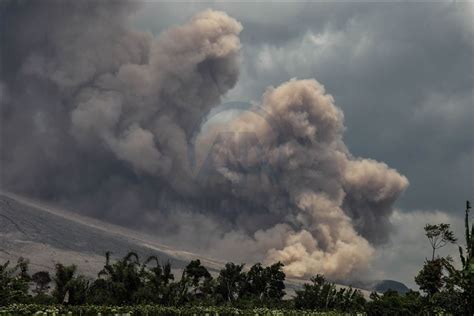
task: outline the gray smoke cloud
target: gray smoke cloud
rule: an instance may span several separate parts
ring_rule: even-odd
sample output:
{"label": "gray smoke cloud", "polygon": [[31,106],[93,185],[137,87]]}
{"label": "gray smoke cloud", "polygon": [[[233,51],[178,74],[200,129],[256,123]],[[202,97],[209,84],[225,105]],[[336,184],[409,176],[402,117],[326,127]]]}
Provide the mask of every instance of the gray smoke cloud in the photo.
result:
{"label": "gray smoke cloud", "polygon": [[[343,114],[335,105],[332,96],[327,94],[323,86],[314,80],[292,80],[276,88],[268,88],[259,107],[265,115],[245,114],[216,130],[235,131],[223,141],[214,143],[211,148],[212,159],[223,177],[232,183],[229,194],[261,205],[256,209],[276,214],[280,221],[271,228],[259,230],[254,234],[256,243],[264,243],[268,262],[280,260],[286,264],[286,271],[293,276],[302,276],[322,272],[331,277],[344,277],[367,266],[374,251],[370,243],[377,243],[387,235],[388,217],[392,212],[391,205],[408,184],[408,180],[386,165],[372,160],[352,157],[342,141],[343,126]],[[223,187],[220,181],[213,191]],[[247,139],[257,137],[258,143]],[[270,246],[267,240],[274,240]],[[273,181],[267,178],[271,174]],[[275,240],[274,235],[281,236]]]}
{"label": "gray smoke cloud", "polygon": [[171,27],[157,36],[131,28],[129,20],[137,4],[131,2],[103,1],[67,2],[63,1],[19,2],[1,3],[2,38],[1,73],[1,184],[3,188],[52,201],[86,214],[154,233],[166,242],[229,260],[246,261],[283,262],[287,273],[295,277],[324,272],[330,278],[348,277],[367,266],[374,251],[373,245],[386,241],[393,203],[408,185],[407,179],[383,163],[351,156],[343,141],[344,117],[331,95],[315,80],[291,80],[275,88],[268,88],[259,103],[226,121],[213,120],[203,126],[203,121],[238,80],[241,24],[224,12],[208,10],[198,13],[183,25]]}

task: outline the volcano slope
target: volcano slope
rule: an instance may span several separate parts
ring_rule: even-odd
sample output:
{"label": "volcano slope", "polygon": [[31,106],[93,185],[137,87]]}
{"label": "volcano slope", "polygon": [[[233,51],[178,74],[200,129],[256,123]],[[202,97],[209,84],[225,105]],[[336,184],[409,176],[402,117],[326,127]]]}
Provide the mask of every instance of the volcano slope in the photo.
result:
{"label": "volcano slope", "polygon": [[[152,255],[158,256],[161,262],[170,262],[173,268],[173,272],[178,279],[182,270],[191,260],[200,259],[202,263],[215,276],[226,262],[208,258],[186,251],[177,250],[162,244],[152,236],[83,216],[54,207],[50,205],[5,191],[0,191],[0,262],[10,261],[15,262],[20,257],[28,258],[32,272],[42,270],[53,271],[56,263],[71,264],[76,264],[80,273],[93,279],[102,268],[105,262],[105,253],[110,250],[113,258],[120,258],[130,251],[135,251],[142,259]],[[287,295],[291,295],[308,280],[287,278],[286,282],[287,290]],[[367,298],[374,287],[360,289]],[[341,288],[345,285],[336,285]]]}
{"label": "volcano slope", "polygon": [[222,266],[222,262],[201,257],[192,253],[172,249],[161,244],[151,236],[146,235],[117,226],[55,208],[37,201],[33,200],[7,192],[1,191],[0,196],[0,261],[10,260],[14,262],[20,257],[24,257],[30,260],[31,270],[52,270],[57,262],[65,264],[76,264],[80,272],[91,277],[95,276],[104,264],[104,256],[107,251],[111,252],[113,257],[120,257],[131,251],[136,251],[141,258],[156,254],[162,262],[169,261],[176,270],[182,269],[190,260],[199,259],[211,270],[217,270]]}

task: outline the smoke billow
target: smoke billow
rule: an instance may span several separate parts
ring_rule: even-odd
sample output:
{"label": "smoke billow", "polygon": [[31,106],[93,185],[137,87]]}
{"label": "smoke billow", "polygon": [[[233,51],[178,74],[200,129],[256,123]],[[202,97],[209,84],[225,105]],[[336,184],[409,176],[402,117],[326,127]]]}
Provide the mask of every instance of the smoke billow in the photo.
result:
{"label": "smoke billow", "polygon": [[[284,262],[288,273],[298,276],[321,272],[331,277],[342,277],[366,266],[374,250],[369,242],[377,243],[386,235],[387,219],[391,212],[391,205],[408,184],[407,179],[383,164],[372,160],[352,158],[342,140],[343,127],[343,114],[334,104],[333,98],[325,92],[324,87],[314,80],[292,80],[266,92],[259,107],[264,115],[246,114],[225,125],[227,130],[238,131],[224,141],[214,143],[211,147],[212,160],[225,179],[232,183],[229,194],[257,205],[253,212],[270,212],[280,220],[273,227],[259,230],[254,234],[257,244],[262,240],[275,240],[273,245],[266,244],[263,249],[267,250],[267,260]],[[257,145],[243,151],[240,149],[249,147],[249,137],[256,137],[259,141]],[[268,236],[279,234],[279,240]]]}
{"label": "smoke billow", "polygon": [[374,250],[372,245],[385,241],[393,203],[408,184],[407,179],[386,165],[372,160],[353,157],[342,140],[344,130],[343,115],[323,86],[314,80],[292,80],[265,92],[260,103],[225,122],[218,121],[202,126],[203,119],[221,102],[221,97],[235,85],[238,79],[241,24],[223,12],[208,10],[197,14],[183,25],[172,27],[157,36],[129,28],[129,19],[137,4],[123,1],[73,1],[7,2],[1,4],[2,35],[1,76],[1,183],[4,188],[50,200],[93,216],[153,232],[164,241],[226,259],[241,261],[282,261],[289,275],[298,276],[323,273],[332,278],[346,277],[366,267]]}

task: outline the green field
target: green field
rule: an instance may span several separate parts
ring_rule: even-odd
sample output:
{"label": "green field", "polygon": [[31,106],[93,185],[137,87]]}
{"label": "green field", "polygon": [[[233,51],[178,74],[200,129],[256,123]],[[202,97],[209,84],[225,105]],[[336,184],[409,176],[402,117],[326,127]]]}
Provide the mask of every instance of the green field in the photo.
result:
{"label": "green field", "polygon": [[98,315],[115,315],[119,316],[144,315],[202,315],[211,316],[234,315],[251,315],[255,316],[272,315],[276,316],[291,315],[325,316],[340,315],[345,315],[338,312],[321,312],[298,310],[273,309],[265,308],[241,309],[230,307],[210,307],[200,306],[178,307],[167,307],[156,305],[146,305],[124,306],[119,307],[86,305],[82,306],[48,306],[32,304],[16,304],[6,307],[0,308],[0,316],[21,315],[42,315],[46,316],[73,315],[93,316]]}

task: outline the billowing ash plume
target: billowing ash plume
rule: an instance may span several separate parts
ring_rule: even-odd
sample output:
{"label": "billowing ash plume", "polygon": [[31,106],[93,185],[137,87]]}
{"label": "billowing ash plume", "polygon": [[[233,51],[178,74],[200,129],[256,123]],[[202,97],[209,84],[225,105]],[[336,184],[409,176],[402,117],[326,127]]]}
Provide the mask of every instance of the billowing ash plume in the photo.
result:
{"label": "billowing ash plume", "polygon": [[352,157],[342,140],[344,128],[343,115],[323,86],[314,80],[293,80],[266,91],[260,103],[225,123],[218,121],[201,128],[201,122],[238,80],[241,24],[223,12],[208,10],[197,14],[183,25],[170,28],[157,36],[128,28],[128,20],[135,3],[115,1],[62,1],[20,2],[8,1],[1,4],[2,35],[1,78],[1,184],[3,188],[50,200],[87,214],[152,232],[169,243],[235,261],[283,261],[288,273],[297,277],[321,272],[332,278],[342,278],[366,267],[374,250],[372,245],[385,241],[393,203],[408,184],[407,179],[383,163]]}

